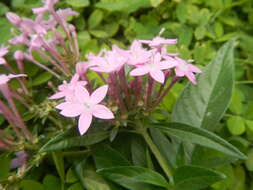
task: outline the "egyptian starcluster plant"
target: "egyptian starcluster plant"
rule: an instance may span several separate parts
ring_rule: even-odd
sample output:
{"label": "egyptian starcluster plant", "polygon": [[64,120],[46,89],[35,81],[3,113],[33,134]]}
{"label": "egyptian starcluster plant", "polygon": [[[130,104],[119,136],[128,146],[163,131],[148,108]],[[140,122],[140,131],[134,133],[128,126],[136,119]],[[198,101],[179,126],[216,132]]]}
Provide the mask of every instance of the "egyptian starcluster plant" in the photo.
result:
{"label": "egyptian starcluster plant", "polygon": [[[109,49],[102,49],[98,54],[90,53],[85,56],[80,52],[77,37],[77,32],[74,26],[66,21],[69,16],[77,16],[78,13],[70,9],[63,9],[55,10],[55,5],[59,0],[44,0],[42,7],[34,8],[35,19],[22,18],[15,14],[10,12],[6,14],[7,19],[14,25],[13,33],[14,37],[9,41],[11,46],[22,45],[24,49],[15,51],[14,56],[16,63],[15,69],[3,58],[8,52],[8,46],[0,48],[0,63],[9,74],[0,74],[0,91],[4,100],[0,99],[0,111],[14,131],[0,129],[0,148],[15,152],[16,157],[11,160],[11,168],[25,167],[29,158],[33,164],[41,161],[41,157],[29,156],[29,152],[38,154],[60,149],[58,147],[47,151],[52,144],[69,136],[65,134],[58,136],[47,143],[38,135],[45,136],[45,134],[38,134],[34,135],[26,125],[15,103],[18,102],[28,109],[35,103],[31,101],[33,95],[30,91],[27,81],[27,74],[23,63],[27,61],[51,73],[56,78],[49,84],[54,87],[54,83],[63,83],[46,99],[51,102],[55,110],[59,110],[62,117],[52,120],[61,127],[60,131],[65,129],[57,119],[78,118],[78,123],[70,119],[71,128],[78,129],[78,139],[71,144],[81,144],[92,145],[106,139],[94,140],[90,143],[86,142],[96,123],[102,123],[106,127],[99,129],[104,132],[112,131],[116,128],[123,131],[140,135],[153,154],[164,175],[169,179],[169,183],[160,175],[146,168],[136,167],[126,168],[132,173],[149,173],[131,183],[148,183],[168,189],[179,189],[183,186],[179,174],[182,170],[196,171],[196,175],[200,176],[205,173],[216,178],[207,182],[202,179],[201,183],[207,184],[195,189],[200,189],[224,178],[224,176],[212,170],[190,166],[176,170],[178,167],[173,158],[165,158],[164,147],[160,150],[158,139],[164,140],[169,145],[174,143],[176,148],[183,146],[179,140],[174,137],[211,148],[222,152],[234,157],[245,159],[244,155],[232,145],[214,134],[197,126],[192,126],[174,119],[177,123],[161,124],[151,116],[176,83],[181,83],[181,78],[189,79],[189,84],[184,93],[190,93],[188,88],[196,88],[196,94],[201,94],[201,98],[195,100],[191,105],[206,103],[209,96],[209,91],[202,92],[195,74],[203,72],[192,64],[192,60],[181,59],[179,54],[167,52],[167,46],[177,45],[177,40],[162,37],[164,29],[155,37],[150,40],[134,40],[126,50],[114,45]],[[233,42],[229,42],[220,51],[218,58],[225,57],[224,51],[230,51],[227,62],[231,62]],[[212,87],[214,79],[205,72],[198,77],[208,81],[208,85]],[[59,168],[58,159],[63,158],[53,151],[53,157],[59,175],[63,178]],[[20,87],[14,91],[8,82],[15,77]],[[121,186],[131,189],[133,187],[125,182]],[[103,176],[111,169],[99,171]],[[195,115],[199,116],[206,111],[202,109]],[[117,177],[107,177],[117,183]],[[90,78],[91,73],[96,76],[96,81]],[[192,107],[184,103],[186,110]],[[207,118],[213,117],[211,111]],[[47,64],[40,63],[42,58]],[[184,102],[191,95],[187,94]],[[156,178],[159,182],[151,182]],[[87,150],[91,155],[89,147],[88,145]],[[155,178],[148,178],[149,174]],[[72,146],[62,142],[68,147]],[[155,138],[155,133],[160,138]],[[182,118],[188,118],[187,114]],[[176,109],[180,106],[178,102]],[[29,141],[28,145],[23,143]],[[196,122],[202,120],[198,118]]]}

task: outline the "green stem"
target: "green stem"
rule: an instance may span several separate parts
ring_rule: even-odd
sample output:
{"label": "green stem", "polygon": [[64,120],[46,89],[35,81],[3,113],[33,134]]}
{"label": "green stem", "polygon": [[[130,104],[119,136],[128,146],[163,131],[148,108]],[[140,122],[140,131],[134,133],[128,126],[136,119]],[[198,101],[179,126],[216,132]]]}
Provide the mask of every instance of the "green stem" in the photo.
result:
{"label": "green stem", "polygon": [[147,131],[147,129],[142,126],[139,126],[138,130],[145,140],[153,154],[156,158],[159,164],[172,184],[174,183],[172,172],[172,171],[167,162],[161,154],[159,150],[152,140]]}

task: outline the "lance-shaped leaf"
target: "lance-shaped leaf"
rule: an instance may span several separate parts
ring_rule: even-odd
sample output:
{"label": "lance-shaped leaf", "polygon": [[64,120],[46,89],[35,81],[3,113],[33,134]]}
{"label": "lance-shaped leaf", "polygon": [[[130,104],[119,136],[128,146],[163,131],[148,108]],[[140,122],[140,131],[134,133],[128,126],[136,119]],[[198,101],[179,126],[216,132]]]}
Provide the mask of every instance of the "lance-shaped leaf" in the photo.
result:
{"label": "lance-shaped leaf", "polygon": [[223,174],[213,170],[196,166],[186,165],[181,167],[180,167],[176,170],[175,171],[174,175],[175,185],[175,189],[178,190],[197,190],[205,188],[211,185],[216,182],[226,178],[227,177]]}
{"label": "lance-shaped leaf", "polygon": [[77,132],[72,129],[64,133],[58,135],[43,146],[39,151],[40,152],[49,152],[57,150],[67,149],[68,148],[85,146],[92,145],[102,141],[108,138],[109,137],[109,133],[106,131],[100,131],[90,132],[82,136],[80,136]]}
{"label": "lance-shaped leaf", "polygon": [[98,173],[101,174],[112,181],[128,189],[133,190],[141,190],[139,189],[151,190],[155,189],[159,190],[164,188],[168,188],[169,185],[165,179],[160,174],[149,169],[135,166],[120,166],[122,167],[118,167],[106,168],[97,170]]}
{"label": "lance-shaped leaf", "polygon": [[182,123],[188,124],[195,127],[200,127],[209,129],[215,125],[221,118],[227,108],[231,98],[234,78],[234,67],[233,58],[234,40],[230,40],[220,49],[215,57],[211,62],[197,78],[197,84],[195,85],[188,83],[188,84],[178,99],[172,113],[172,121]]}
{"label": "lance-shaped leaf", "polygon": [[248,158],[235,147],[220,137],[211,132],[207,130],[190,126],[185,124],[177,123],[161,123],[159,124],[155,124],[154,126],[158,128],[166,134],[170,136],[172,136],[176,137],[181,140],[184,141],[197,144],[203,146],[211,148],[220,151],[224,153],[240,159],[244,159]]}

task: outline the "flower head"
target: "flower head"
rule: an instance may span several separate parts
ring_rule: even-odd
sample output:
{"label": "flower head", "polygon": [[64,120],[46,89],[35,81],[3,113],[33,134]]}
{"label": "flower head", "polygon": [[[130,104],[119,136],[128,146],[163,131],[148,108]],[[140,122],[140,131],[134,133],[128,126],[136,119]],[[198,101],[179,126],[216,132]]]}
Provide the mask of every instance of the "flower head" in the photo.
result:
{"label": "flower head", "polygon": [[58,1],[59,0],[45,0],[43,1],[44,5],[45,6],[41,7],[32,9],[34,14],[42,14],[48,11],[49,11],[53,10],[54,6]]}
{"label": "flower head", "polygon": [[193,65],[188,63],[184,60],[180,58],[176,57],[175,58],[176,60],[178,64],[177,64],[175,68],[175,72],[177,77],[181,77],[185,76],[194,84],[196,84],[196,79],[194,74],[192,73],[201,73],[202,71]]}
{"label": "flower head", "polygon": [[103,119],[113,119],[114,117],[113,113],[105,106],[99,103],[104,99],[106,95],[108,90],[108,87],[109,86],[105,85],[101,87],[97,89],[96,89],[90,96],[88,91],[83,87],[79,86],[76,88],[75,95],[76,98],[75,101],[69,101],[59,104],[56,108],[61,110],[60,114],[61,114],[67,117],[75,117],[79,116],[78,126],[80,134],[82,135],[87,131],[91,124],[93,115],[94,116]]}
{"label": "flower head", "polygon": [[68,84],[65,80],[63,83],[63,84],[58,87],[58,88],[60,92],[55,93],[55,94],[48,98],[53,99],[57,99],[65,97],[66,101],[72,101],[74,99],[75,95],[75,90],[79,87],[85,86],[88,83],[85,81],[79,81],[79,75],[77,74],[75,74],[72,78]]}
{"label": "flower head", "polygon": [[140,42],[136,40],[132,43],[132,44],[130,48],[129,55],[128,64],[130,65],[134,65],[143,64],[149,61],[149,60],[152,55],[151,51],[149,51],[143,48]]}
{"label": "flower head", "polygon": [[137,68],[136,68],[130,72],[130,75],[135,76],[141,76],[146,74],[149,73],[152,78],[156,81],[160,83],[164,83],[165,77],[163,72],[162,71],[173,67],[175,66],[175,62],[171,62],[167,60],[166,61],[162,61],[161,59],[161,55],[158,53],[156,53],[153,57],[148,63],[141,65],[137,66]]}

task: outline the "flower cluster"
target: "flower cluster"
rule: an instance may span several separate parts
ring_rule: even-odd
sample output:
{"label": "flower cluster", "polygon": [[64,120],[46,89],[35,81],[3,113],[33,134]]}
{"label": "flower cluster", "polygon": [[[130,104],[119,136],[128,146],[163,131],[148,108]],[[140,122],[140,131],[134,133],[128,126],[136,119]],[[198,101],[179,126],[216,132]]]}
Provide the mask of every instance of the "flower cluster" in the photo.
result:
{"label": "flower cluster", "polygon": [[[66,20],[70,16],[75,16],[79,14],[69,8],[57,10],[54,9],[54,5],[59,1],[57,0],[45,0],[43,7],[33,9],[33,13],[36,14],[35,20],[28,18],[22,18],[15,14],[10,12],[6,14],[7,19],[19,30],[15,30],[15,37],[10,40],[10,44],[15,45],[23,45],[29,48],[27,52],[18,51],[17,56],[22,57],[28,60],[32,63],[46,70],[51,73],[58,78],[62,78],[58,73],[65,74],[67,77],[70,73],[71,67],[79,58],[79,52],[77,40],[77,36],[74,25],[68,24]],[[56,71],[54,71],[50,68],[42,64],[37,60],[33,56],[32,52],[36,52],[38,54],[53,65]],[[60,32],[58,28],[60,28],[63,30],[64,34]],[[65,37],[67,40],[66,42]]]}
{"label": "flower cluster", "polygon": [[[65,82],[57,88],[60,90],[50,98],[52,99],[65,98],[65,102],[59,104],[56,108],[61,110],[60,114],[67,117],[75,117],[80,116],[78,125],[81,135],[85,133],[91,124],[92,116],[103,119],[115,119],[121,121],[126,121],[130,118],[144,112],[150,112],[155,106],[159,104],[162,99],[179,78],[186,76],[193,84],[196,84],[196,79],[194,73],[200,73],[201,70],[174,54],[168,54],[164,45],[169,45],[177,43],[175,39],[165,39],[159,36],[151,40],[135,40],[127,51],[114,45],[111,50],[102,50],[97,56],[91,53],[87,55],[87,61],[77,62],[76,69],[76,73],[68,84]],[[94,85],[89,81],[88,72],[96,72],[105,85],[97,89],[90,95]],[[105,106],[99,103],[105,98],[107,91],[109,95],[105,103],[113,110],[114,114]],[[166,84],[170,79],[170,85]],[[82,80],[79,81],[80,76]]]}
{"label": "flower cluster", "polygon": [[[177,43],[177,39],[166,39],[161,36],[163,29],[153,40],[136,40],[130,45],[129,49],[122,49],[115,45],[113,45],[111,50],[102,50],[96,55],[90,52],[83,61],[80,55],[75,27],[67,22],[67,17],[79,14],[70,9],[56,10],[54,7],[58,0],[43,0],[44,6],[33,9],[33,13],[37,16],[34,20],[27,18],[22,18],[13,13],[7,13],[6,16],[11,23],[16,27],[15,37],[10,40],[10,44],[15,45],[20,44],[27,47],[27,51],[25,52],[19,50],[15,52],[14,57],[17,63],[19,73],[24,73],[23,61],[26,59],[52,74],[57,78],[62,80],[74,74],[69,83],[65,81],[58,88],[58,92],[51,96],[50,99],[61,99],[65,100],[55,107],[60,110],[60,114],[66,117],[75,117],[79,116],[78,128],[81,136],[87,131],[91,124],[93,116],[97,118],[110,120],[110,123],[127,125],[128,121],[151,113],[162,100],[177,81],[182,77],[186,77],[194,84],[196,84],[195,73],[202,72],[198,68],[179,57],[177,54],[167,53],[166,45],[173,45]],[[0,64],[4,65],[12,75],[2,76],[1,81],[5,83],[14,76],[18,76],[6,62],[3,57],[8,51],[8,47],[2,47],[0,50]],[[52,63],[48,67],[32,56],[34,52],[38,53],[47,62]],[[89,79],[89,72],[93,72],[97,74],[97,80],[95,82]],[[19,79],[23,92],[28,93],[24,81]]]}

